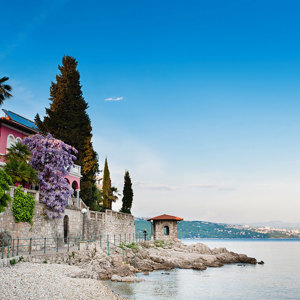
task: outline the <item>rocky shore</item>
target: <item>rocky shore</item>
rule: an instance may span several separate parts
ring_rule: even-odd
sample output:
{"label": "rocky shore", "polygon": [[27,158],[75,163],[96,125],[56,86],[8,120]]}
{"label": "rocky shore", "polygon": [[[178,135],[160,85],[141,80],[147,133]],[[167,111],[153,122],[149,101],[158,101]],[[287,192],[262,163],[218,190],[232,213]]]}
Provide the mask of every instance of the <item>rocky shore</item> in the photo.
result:
{"label": "rocky shore", "polygon": [[[155,270],[167,270],[175,268],[204,270],[208,267],[220,267],[226,264],[238,263],[241,264],[257,264],[256,258],[251,258],[244,254],[239,254],[231,252],[224,248],[211,249],[205,245],[200,243],[192,245],[186,245],[180,242],[168,243],[160,241],[155,242],[146,242],[138,244],[132,244],[124,247],[124,257],[125,263],[123,263],[122,252],[122,248],[115,247],[109,257],[106,250],[101,248],[95,243],[89,244],[86,249],[80,252],[76,252],[68,258],[67,263],[78,266],[82,268],[82,272],[76,275],[78,277],[101,279],[110,279],[122,281],[138,281],[141,279],[134,276],[136,272],[147,272]],[[134,268],[135,262],[136,258],[136,269]],[[126,276],[126,280],[121,278]]]}

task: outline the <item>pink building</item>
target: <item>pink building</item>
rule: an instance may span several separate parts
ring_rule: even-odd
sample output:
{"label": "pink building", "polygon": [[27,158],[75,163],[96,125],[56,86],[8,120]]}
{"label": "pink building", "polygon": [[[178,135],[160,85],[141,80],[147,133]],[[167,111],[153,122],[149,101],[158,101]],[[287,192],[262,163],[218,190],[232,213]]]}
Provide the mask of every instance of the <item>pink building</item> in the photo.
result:
{"label": "pink building", "polygon": [[[7,149],[18,142],[21,142],[23,138],[27,136],[39,133],[37,126],[32,121],[25,118],[17,114],[7,110],[2,109],[6,116],[0,118],[0,155],[6,155]],[[74,196],[76,196],[78,203],[79,201],[80,182],[81,174],[81,166],[75,165],[71,169],[69,175],[65,176],[67,180],[74,190]],[[0,156],[0,167],[5,165],[4,159]]]}

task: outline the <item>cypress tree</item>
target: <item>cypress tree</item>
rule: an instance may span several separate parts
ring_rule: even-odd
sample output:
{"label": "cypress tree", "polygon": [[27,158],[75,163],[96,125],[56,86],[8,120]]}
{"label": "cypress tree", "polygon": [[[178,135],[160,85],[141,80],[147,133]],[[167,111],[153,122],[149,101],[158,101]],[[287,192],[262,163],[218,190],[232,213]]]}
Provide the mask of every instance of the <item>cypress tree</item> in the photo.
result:
{"label": "cypress tree", "polygon": [[101,195],[102,193],[103,210],[108,209],[112,209],[112,202],[114,202],[118,199],[119,193],[118,195],[118,190],[117,188],[112,186],[111,183],[110,172],[108,166],[107,159],[106,157],[105,162],[103,174],[102,191]]}
{"label": "cypress tree", "polygon": [[103,174],[103,181],[102,185],[103,195],[103,209],[111,209],[110,196],[111,185],[110,172],[108,166],[107,159],[106,157],[105,162]]}
{"label": "cypress tree", "polygon": [[123,195],[122,202],[122,207],[120,211],[126,213],[130,213],[131,215],[131,210],[133,199],[133,195],[132,184],[130,176],[128,171],[125,172],[124,181]]}
{"label": "cypress tree", "polygon": [[80,75],[77,69],[78,63],[75,58],[68,56],[64,56],[62,60],[62,65],[58,66],[60,74],[56,76],[56,82],[51,82],[50,93],[50,107],[46,109],[46,115],[42,122],[37,114],[36,119],[37,125],[42,132],[50,132],[55,138],[60,139],[66,143],[75,147],[78,151],[77,160],[75,163],[81,166],[81,172],[83,177],[81,179],[81,191],[80,195],[83,200],[88,206],[93,207],[95,203],[93,188],[95,184],[95,176],[99,169],[97,155],[93,148],[92,141],[92,129],[90,119],[86,111],[88,107],[88,105],[83,96],[80,83]]}

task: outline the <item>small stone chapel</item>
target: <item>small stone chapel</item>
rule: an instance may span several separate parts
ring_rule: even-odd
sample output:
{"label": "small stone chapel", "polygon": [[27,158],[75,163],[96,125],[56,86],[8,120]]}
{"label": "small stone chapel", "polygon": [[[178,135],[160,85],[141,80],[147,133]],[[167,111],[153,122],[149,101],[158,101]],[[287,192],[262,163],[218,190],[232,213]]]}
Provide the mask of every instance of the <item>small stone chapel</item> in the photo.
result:
{"label": "small stone chapel", "polygon": [[146,221],[151,221],[151,239],[158,240],[164,240],[168,241],[173,240],[177,240],[177,223],[185,219],[178,217],[164,214],[162,215],[151,218]]}

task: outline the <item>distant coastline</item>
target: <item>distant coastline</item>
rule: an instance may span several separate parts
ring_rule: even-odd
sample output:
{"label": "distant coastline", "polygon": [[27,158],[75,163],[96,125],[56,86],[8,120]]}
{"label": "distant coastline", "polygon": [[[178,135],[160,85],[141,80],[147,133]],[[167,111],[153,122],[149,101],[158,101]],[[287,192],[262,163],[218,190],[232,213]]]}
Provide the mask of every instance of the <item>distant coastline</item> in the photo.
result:
{"label": "distant coastline", "polygon": [[[251,227],[247,225],[237,225],[218,223],[209,222],[203,221],[183,221],[178,224],[178,239],[198,239],[196,238],[204,239],[245,239],[256,240],[260,239],[263,240],[270,239],[285,240],[300,239],[300,230],[296,229],[277,228],[265,227]],[[150,223],[143,218],[136,218],[135,223],[136,232],[142,232],[146,229],[147,233],[150,234],[151,232],[151,228]]]}

